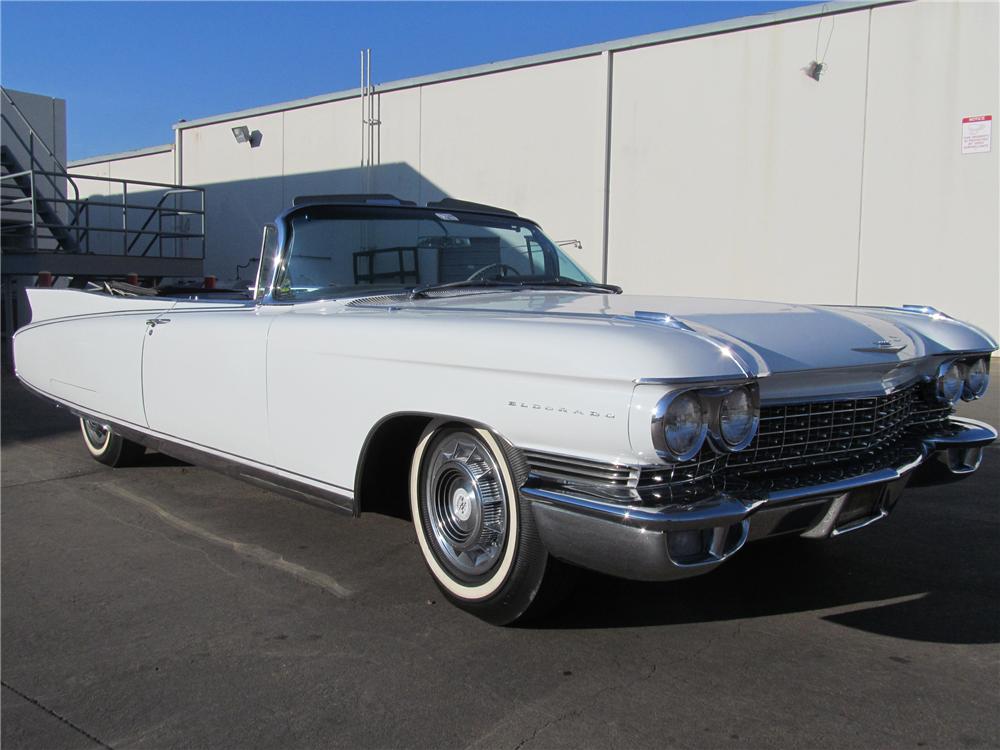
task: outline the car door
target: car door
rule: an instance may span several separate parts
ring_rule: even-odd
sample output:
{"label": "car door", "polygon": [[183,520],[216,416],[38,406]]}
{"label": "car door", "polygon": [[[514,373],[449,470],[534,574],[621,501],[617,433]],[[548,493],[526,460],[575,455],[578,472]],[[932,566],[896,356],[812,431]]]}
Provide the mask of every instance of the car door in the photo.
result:
{"label": "car door", "polygon": [[180,301],[168,313],[148,323],[142,354],[142,381],[145,416],[150,428],[164,436],[237,458],[270,464],[271,454],[267,428],[266,363],[267,334],[273,316],[257,308],[252,302],[212,301]]}

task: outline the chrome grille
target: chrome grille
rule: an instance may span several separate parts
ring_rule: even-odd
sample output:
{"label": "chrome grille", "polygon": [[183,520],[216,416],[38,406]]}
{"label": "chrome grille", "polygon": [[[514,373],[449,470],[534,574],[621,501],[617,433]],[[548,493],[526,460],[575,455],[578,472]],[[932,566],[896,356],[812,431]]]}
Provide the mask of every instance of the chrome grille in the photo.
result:
{"label": "chrome grille", "polygon": [[747,448],[737,453],[720,455],[707,445],[693,460],[678,465],[643,470],[639,487],[688,483],[720,476],[732,478],[776,473],[854,461],[895,445],[908,433],[937,426],[950,415],[951,409],[926,399],[923,386],[918,384],[889,395],[859,399],[818,401],[813,403],[762,406],[759,433]]}
{"label": "chrome grille", "polygon": [[816,461],[831,462],[866,451],[874,450],[897,438],[909,425],[909,419],[914,407],[914,394],[908,390],[873,398],[779,406],[763,409],[758,435],[747,449],[730,456],[727,465],[729,469],[751,469],[755,471],[768,471],[777,468],[786,469],[814,465]]}
{"label": "chrome grille", "polygon": [[535,451],[524,451],[524,456],[529,466],[531,474],[543,478],[552,479],[569,484],[598,484],[606,487],[633,488],[638,484],[639,468],[615,464],[605,463]]}

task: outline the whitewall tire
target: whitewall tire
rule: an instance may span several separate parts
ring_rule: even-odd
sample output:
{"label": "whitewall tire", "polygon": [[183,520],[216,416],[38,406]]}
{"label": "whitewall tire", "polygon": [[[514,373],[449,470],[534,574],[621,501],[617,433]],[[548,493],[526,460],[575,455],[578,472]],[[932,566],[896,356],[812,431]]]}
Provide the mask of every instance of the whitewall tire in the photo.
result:
{"label": "whitewall tire", "polygon": [[88,451],[95,460],[108,466],[115,467],[130,465],[135,463],[141,458],[145,451],[143,446],[126,439],[111,430],[109,426],[95,420],[81,418],[80,422],[84,443]]}
{"label": "whitewall tire", "polygon": [[517,489],[520,485],[512,450],[486,429],[435,420],[423,432],[414,453],[410,475],[410,503],[417,539],[425,562],[439,588],[452,603],[494,624],[508,624],[524,615],[543,592],[542,581],[557,565],[548,555],[539,538],[528,502],[522,499]]}

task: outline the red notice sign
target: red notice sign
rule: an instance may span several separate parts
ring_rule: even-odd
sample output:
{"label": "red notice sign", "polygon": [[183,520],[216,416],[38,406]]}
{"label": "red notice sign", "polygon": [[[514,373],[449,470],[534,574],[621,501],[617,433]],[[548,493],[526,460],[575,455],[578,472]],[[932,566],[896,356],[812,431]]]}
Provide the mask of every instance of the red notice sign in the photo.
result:
{"label": "red notice sign", "polygon": [[962,154],[979,153],[989,153],[991,148],[992,115],[981,115],[962,118]]}

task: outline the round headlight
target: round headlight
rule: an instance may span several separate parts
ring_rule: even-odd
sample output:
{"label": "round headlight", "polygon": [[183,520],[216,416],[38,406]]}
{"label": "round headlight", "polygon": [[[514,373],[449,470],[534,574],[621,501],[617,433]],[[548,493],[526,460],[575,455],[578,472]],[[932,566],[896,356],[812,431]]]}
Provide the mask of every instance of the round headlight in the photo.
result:
{"label": "round headlight", "polygon": [[959,399],[962,394],[965,383],[964,376],[959,364],[955,362],[942,366],[937,379],[937,394],[939,399],[950,404],[954,403]]}
{"label": "round headlight", "polygon": [[682,461],[690,459],[701,449],[707,429],[704,411],[699,397],[693,392],[685,392],[673,398],[667,406],[662,418],[662,432],[665,445],[673,460]]}
{"label": "round headlight", "polygon": [[976,399],[985,394],[989,384],[989,365],[987,360],[984,358],[976,361],[969,366],[965,375],[964,388],[962,396],[965,400],[971,400]]}
{"label": "round headlight", "polygon": [[752,439],[756,428],[757,416],[752,394],[747,388],[736,388],[722,398],[719,408],[719,434],[729,450],[739,450],[745,447]]}

